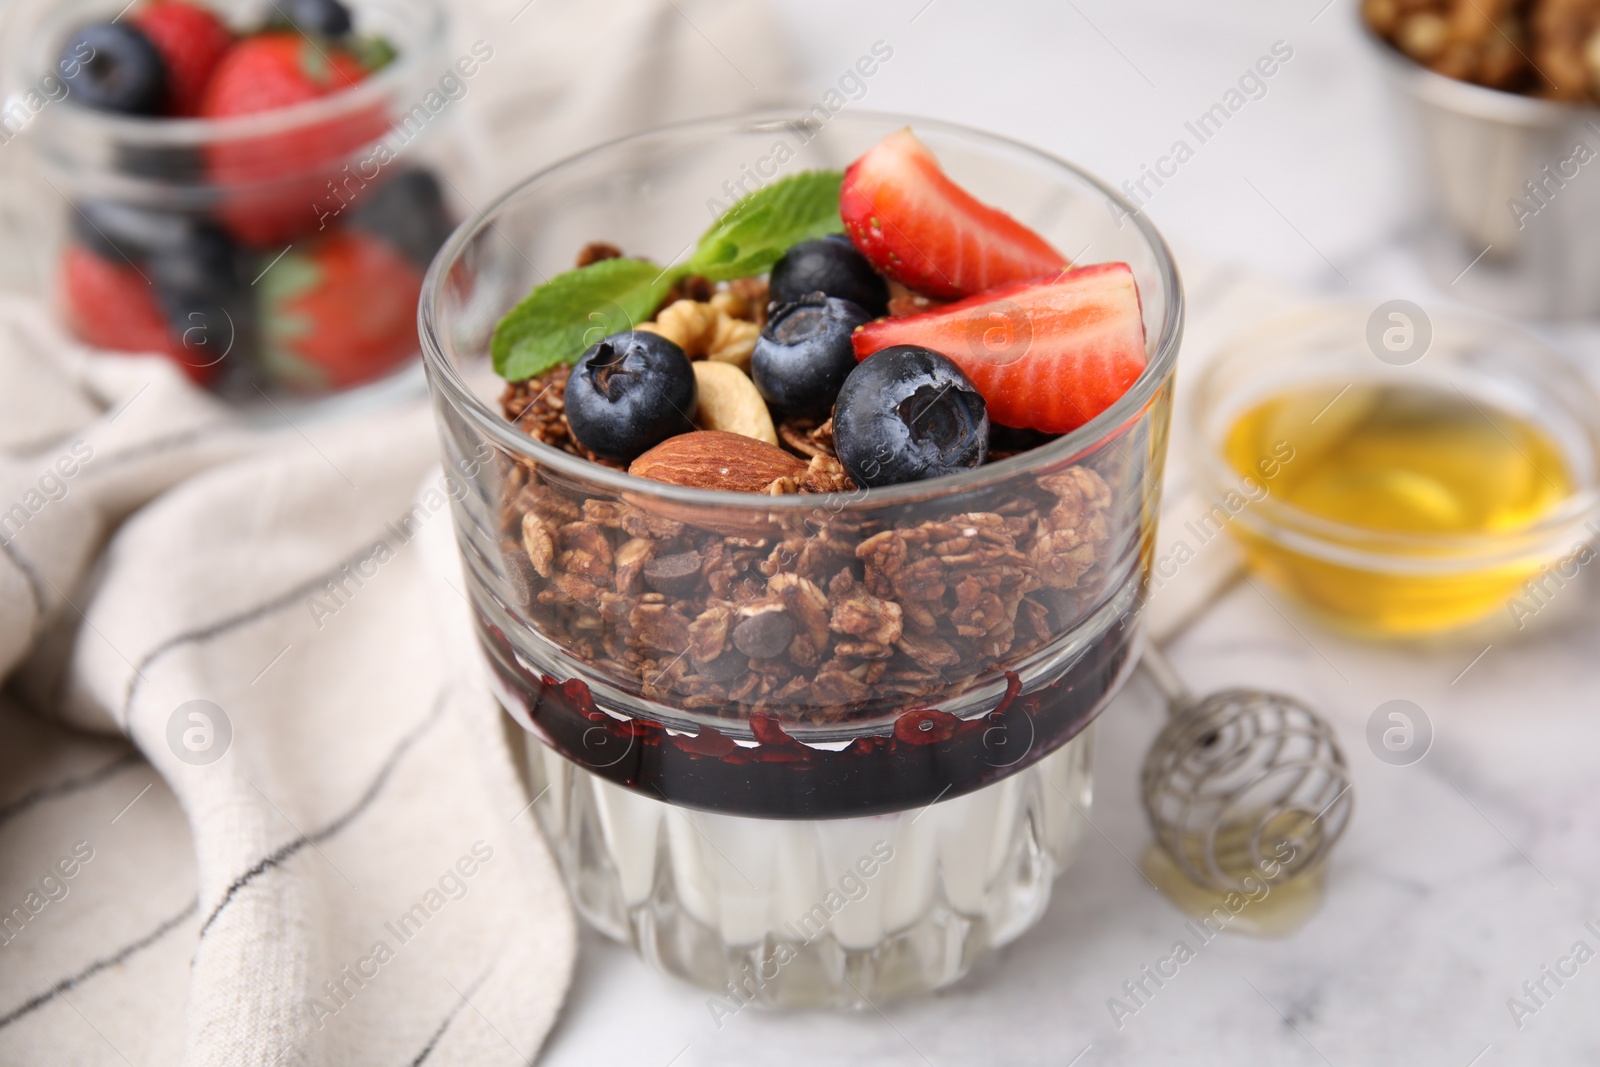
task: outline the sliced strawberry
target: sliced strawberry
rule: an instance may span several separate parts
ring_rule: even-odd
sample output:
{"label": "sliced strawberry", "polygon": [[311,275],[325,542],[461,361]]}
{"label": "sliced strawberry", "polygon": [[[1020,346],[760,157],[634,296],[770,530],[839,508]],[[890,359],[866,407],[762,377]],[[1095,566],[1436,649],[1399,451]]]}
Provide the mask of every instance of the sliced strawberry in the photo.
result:
{"label": "sliced strawberry", "polygon": [[952,299],[973,295],[998,285],[1056,274],[1067,268],[1069,262],[1042,237],[1002,211],[982,204],[944,175],[937,160],[907,127],[888,136],[846,169],[839,211],[852,242],[880,272],[927,296]]}
{"label": "sliced strawberry", "polygon": [[1130,267],[1122,262],[1083,267],[1046,280],[1009,284],[925,314],[870,323],[857,330],[852,339],[858,360],[892,345],[912,344],[936,350],[958,364],[983,395],[994,423],[1060,434],[1075,429],[1101,413],[1123,395],[1145,368],[1145,336],[1139,293]]}

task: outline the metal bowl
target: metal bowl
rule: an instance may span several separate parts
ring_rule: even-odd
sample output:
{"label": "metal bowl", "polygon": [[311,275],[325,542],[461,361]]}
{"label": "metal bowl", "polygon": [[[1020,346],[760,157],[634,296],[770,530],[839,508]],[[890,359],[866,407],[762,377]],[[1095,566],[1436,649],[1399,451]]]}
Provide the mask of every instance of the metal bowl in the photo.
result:
{"label": "metal bowl", "polygon": [[1424,238],[1425,260],[1434,279],[1463,301],[1510,315],[1544,318],[1584,318],[1600,314],[1600,109],[1513,94],[1447,78],[1415,62],[1367,28],[1366,36],[1381,59],[1401,106],[1403,149],[1408,156],[1415,200],[1426,215]]}

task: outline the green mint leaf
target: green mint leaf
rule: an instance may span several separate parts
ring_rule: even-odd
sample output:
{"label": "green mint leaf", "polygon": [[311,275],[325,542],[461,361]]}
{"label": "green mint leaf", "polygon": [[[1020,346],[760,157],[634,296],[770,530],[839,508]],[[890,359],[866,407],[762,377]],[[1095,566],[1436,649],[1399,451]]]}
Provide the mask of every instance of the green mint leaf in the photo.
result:
{"label": "green mint leaf", "polygon": [[562,363],[575,363],[587,348],[605,337],[647,321],[672,286],[685,272],[683,268],[664,270],[656,264],[630,258],[612,258],[557,275],[537,287],[498,323],[490,343],[494,370],[507,381],[519,381],[542,373]]}
{"label": "green mint leaf", "polygon": [[767,272],[793,244],[843,230],[838,208],[843,175],[840,171],[807,171],[773,182],[738,201],[706,232],[688,263],[689,272],[717,282]]}

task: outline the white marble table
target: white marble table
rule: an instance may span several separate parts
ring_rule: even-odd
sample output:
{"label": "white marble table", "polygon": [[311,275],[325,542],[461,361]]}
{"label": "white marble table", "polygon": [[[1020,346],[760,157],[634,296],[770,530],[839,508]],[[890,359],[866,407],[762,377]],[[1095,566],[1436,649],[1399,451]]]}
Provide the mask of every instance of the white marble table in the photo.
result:
{"label": "white marble table", "polygon": [[[1358,798],[1355,819],[1329,870],[1326,905],[1307,926],[1281,941],[1220,936],[1118,1029],[1105,1002],[1184,934],[1183,919],[1132,866],[1150,840],[1134,792],[1137,765],[1163,714],[1152,690],[1136,681],[1104,716],[1098,735],[1095,829],[1040,926],[951,990],[853,1017],[744,1012],[717,1029],[702,992],[651,973],[627,951],[587,933],[570,1002],[541,1062],[556,1066],[625,1062],[651,1067],[757,1063],[1130,1065],[1134,1064],[1557,1065],[1600,1062],[1600,958],[1584,964],[1518,1025],[1507,1004],[1582,941],[1600,951],[1600,855],[1600,787],[1594,776],[1600,744],[1600,602],[1589,574],[1522,640],[1460,645],[1395,649],[1333,635],[1269,592],[1237,585],[1172,646],[1173,657],[1197,689],[1249,683],[1290,691],[1328,713],[1352,761]],[[1165,0],[1021,2],[782,0],[785,25],[804,60],[799,86],[819,97],[877,39],[895,50],[858,105],[967,121],[1045,146],[1116,181],[1135,180],[1276,41],[1294,53],[1254,99],[1149,199],[1146,210],[1176,243],[1321,296],[1365,300],[1445,298],[1416,268],[1387,95],[1355,26],[1354,0],[1231,0],[1227,5]],[[1416,766],[1387,766],[1367,749],[1364,725],[1377,705],[1397,697],[1417,702],[1434,723],[1433,750]],[[1546,331],[1588,368],[1600,366],[1594,330],[1569,328]]]}

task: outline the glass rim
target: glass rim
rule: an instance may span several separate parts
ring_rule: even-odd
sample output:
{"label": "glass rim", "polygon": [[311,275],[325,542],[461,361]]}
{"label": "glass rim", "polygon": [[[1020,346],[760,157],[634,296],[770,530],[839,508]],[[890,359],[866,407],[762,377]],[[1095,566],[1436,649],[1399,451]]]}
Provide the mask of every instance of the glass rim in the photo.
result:
{"label": "glass rim", "polygon": [[471,390],[452,361],[437,328],[448,276],[469,244],[490,228],[501,211],[548,179],[610,151],[666,135],[684,135],[714,131],[763,132],[794,120],[798,113],[764,109],[668,124],[606,141],[552,163],[513,185],[457,228],[433,260],[425,278],[418,310],[419,338],[429,381],[457,411],[466,412],[481,432],[508,452],[532,457],[562,473],[607,488],[675,502],[764,511],[804,511],[845,496],[853,506],[914,502],[991,486],[1023,473],[1075,458],[1112,439],[1145,411],[1171,377],[1184,328],[1185,304],[1177,263],[1162,236],[1141,212],[1112,187],[1088,171],[1025,142],[959,124],[900,113],[861,110],[835,116],[833,122],[878,122],[933,129],[1025,153],[1089,186],[1122,211],[1122,217],[1132,222],[1152,253],[1165,290],[1161,333],[1141,375],[1116,402],[1084,425],[1044,445],[969,471],[928,480],[843,493],[767,495],[686,487],[642,478],[593,462],[540,442],[506,419]]}
{"label": "glass rim", "polygon": [[[426,23],[417,27],[416,46],[400,50],[390,63],[357,84],[316,99],[268,111],[222,118],[126,115],[73,105],[39,118],[39,129],[53,122],[68,135],[90,128],[120,144],[141,147],[194,147],[218,142],[249,139],[293,132],[372,107],[394,95],[394,88],[411,80],[426,58],[439,50],[446,37],[447,12],[442,0],[409,0],[427,14]],[[28,79],[36,81],[42,76],[36,63],[28,68]],[[36,45],[38,25],[29,42]],[[391,123],[384,136],[395,127]]]}
{"label": "glass rim", "polygon": [[[1595,471],[1552,510],[1520,530],[1497,533],[1421,533],[1367,529],[1319,516],[1287,503],[1270,493],[1233,517],[1259,536],[1284,541],[1302,552],[1329,562],[1375,571],[1413,573],[1455,572],[1532,554],[1547,556],[1600,513],[1600,396],[1566,357],[1534,334],[1510,321],[1464,307],[1446,306],[1429,313],[1434,320],[1456,321],[1518,337],[1553,365],[1570,374],[1596,402],[1580,424],[1595,444]],[[1201,405],[1234,391],[1215,385],[1229,359],[1270,340],[1344,319],[1365,320],[1371,307],[1353,300],[1321,302],[1273,317],[1226,341],[1202,368],[1179,407],[1178,424],[1197,454],[1196,475],[1205,499],[1215,502],[1246,474],[1228,463],[1220,442],[1205,431]]]}

